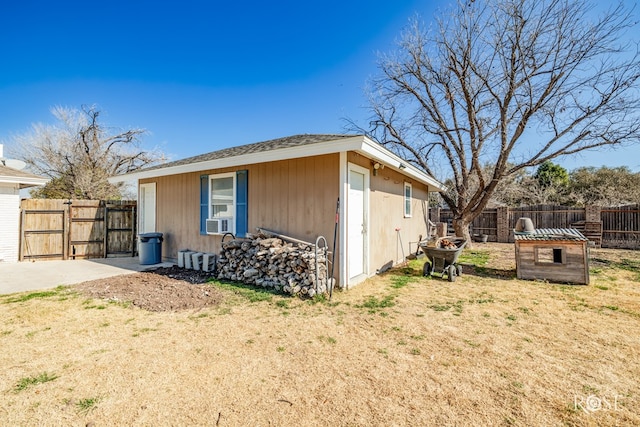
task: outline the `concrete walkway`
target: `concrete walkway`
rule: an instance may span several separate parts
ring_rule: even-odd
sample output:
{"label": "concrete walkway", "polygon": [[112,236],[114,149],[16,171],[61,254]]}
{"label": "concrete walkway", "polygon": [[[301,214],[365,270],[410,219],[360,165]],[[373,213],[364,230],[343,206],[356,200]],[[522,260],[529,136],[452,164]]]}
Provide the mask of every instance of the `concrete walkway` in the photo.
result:
{"label": "concrete walkway", "polygon": [[129,274],[154,268],[175,265],[171,263],[164,263],[152,265],[140,265],[138,257],[124,257],[120,258],[113,258],[82,260],[21,262],[15,263],[0,263],[0,294],[5,294],[53,288],[62,285],[68,285],[125,274]]}

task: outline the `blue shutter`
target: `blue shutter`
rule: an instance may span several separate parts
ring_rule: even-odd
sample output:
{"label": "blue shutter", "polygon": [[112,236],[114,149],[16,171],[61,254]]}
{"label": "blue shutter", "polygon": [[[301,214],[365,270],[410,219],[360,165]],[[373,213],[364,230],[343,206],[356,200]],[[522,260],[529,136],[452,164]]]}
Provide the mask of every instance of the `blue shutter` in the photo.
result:
{"label": "blue shutter", "polygon": [[236,236],[244,237],[248,231],[248,170],[241,170],[236,172],[236,223],[235,232]]}
{"label": "blue shutter", "polygon": [[205,236],[206,232],[206,219],[208,219],[209,211],[209,175],[201,175],[200,180],[200,234]]}

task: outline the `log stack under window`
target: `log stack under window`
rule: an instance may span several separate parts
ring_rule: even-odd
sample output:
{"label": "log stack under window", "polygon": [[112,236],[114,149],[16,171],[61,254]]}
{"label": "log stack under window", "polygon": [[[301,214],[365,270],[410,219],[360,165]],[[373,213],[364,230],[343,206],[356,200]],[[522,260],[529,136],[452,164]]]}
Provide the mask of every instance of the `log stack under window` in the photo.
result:
{"label": "log stack under window", "polygon": [[328,274],[326,264],[327,252],[325,248],[318,248],[316,257],[315,245],[298,242],[287,242],[280,238],[260,233],[245,239],[237,239],[223,242],[222,249],[217,261],[218,279],[225,279],[273,289],[293,295],[305,295],[311,297],[317,294],[327,293],[327,280]]}

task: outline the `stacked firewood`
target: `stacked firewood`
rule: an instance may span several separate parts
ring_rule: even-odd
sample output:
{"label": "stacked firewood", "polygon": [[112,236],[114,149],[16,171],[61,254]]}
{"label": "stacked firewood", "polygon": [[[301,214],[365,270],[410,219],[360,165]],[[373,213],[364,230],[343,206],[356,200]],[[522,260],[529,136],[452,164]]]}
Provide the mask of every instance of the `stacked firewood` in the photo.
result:
{"label": "stacked firewood", "polygon": [[328,272],[326,266],[326,248],[318,248],[318,255],[316,259],[315,245],[311,244],[287,242],[280,238],[260,233],[247,238],[231,240],[223,243],[221,253],[217,260],[218,279],[225,279],[270,288],[294,295],[305,295],[312,297],[318,293],[326,293]]}

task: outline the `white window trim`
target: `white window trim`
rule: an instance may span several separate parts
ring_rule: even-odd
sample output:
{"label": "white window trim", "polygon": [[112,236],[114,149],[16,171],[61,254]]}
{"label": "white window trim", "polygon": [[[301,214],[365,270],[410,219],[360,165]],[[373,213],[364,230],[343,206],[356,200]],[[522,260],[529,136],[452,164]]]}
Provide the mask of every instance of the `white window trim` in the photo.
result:
{"label": "white window trim", "polygon": [[[404,217],[407,218],[411,218],[412,216],[412,200],[413,198],[412,183],[408,182],[404,182],[402,198],[403,202],[403,209]],[[409,189],[409,199],[408,197],[409,204],[407,205],[407,197],[406,192],[408,187]],[[410,212],[407,212],[407,207],[408,205],[409,211]]]}
{"label": "white window trim", "polygon": [[[235,235],[236,221],[237,212],[236,211],[237,196],[236,191],[236,172],[230,172],[228,173],[214,174],[208,176],[209,180],[208,203],[208,219],[213,219],[212,204],[211,195],[212,197],[212,181],[216,179],[232,177],[233,186],[232,192],[234,213],[231,223],[230,232]],[[225,234],[223,233],[216,233],[219,234]]]}

